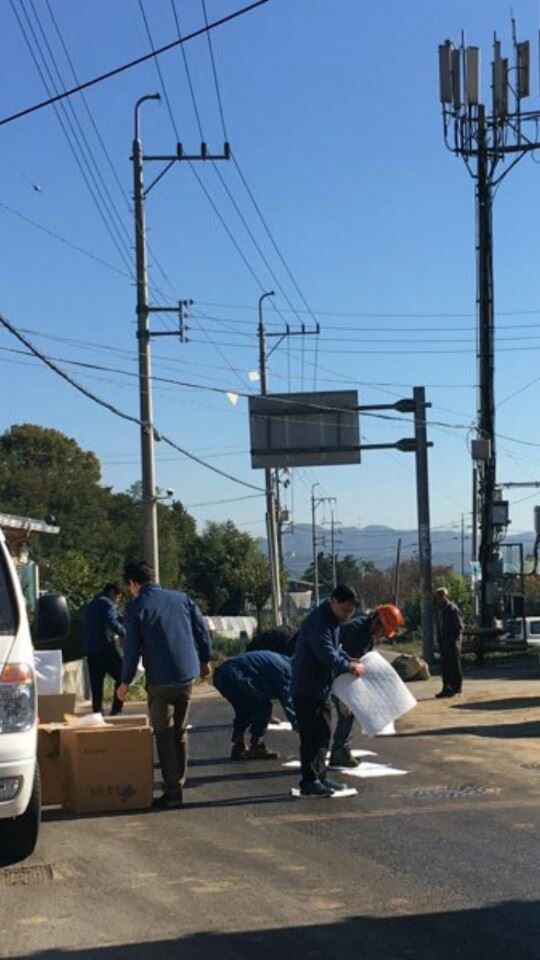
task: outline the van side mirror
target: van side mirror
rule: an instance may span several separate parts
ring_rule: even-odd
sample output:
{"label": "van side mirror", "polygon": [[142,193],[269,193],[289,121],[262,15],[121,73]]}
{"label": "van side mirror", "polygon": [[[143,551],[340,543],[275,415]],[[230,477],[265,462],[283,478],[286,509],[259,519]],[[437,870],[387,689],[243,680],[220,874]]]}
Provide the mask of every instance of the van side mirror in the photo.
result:
{"label": "van side mirror", "polygon": [[40,597],[37,601],[33,631],[33,641],[35,647],[44,646],[49,643],[62,641],[67,638],[70,630],[70,616],[66,598],[58,594],[47,594]]}

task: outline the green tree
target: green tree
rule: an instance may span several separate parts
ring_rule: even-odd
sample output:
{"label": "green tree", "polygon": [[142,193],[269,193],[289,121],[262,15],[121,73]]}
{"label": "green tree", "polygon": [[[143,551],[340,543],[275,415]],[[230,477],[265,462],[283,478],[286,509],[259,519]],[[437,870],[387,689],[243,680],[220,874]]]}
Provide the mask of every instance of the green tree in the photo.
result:
{"label": "green tree", "polygon": [[259,542],[248,534],[240,531],[230,520],[223,523],[211,522],[193,544],[186,580],[186,584],[208,614],[237,615],[244,611],[246,597],[249,591],[256,591],[258,603],[262,592],[261,583],[263,567],[260,563],[261,554]]}
{"label": "green tree", "polygon": [[[356,589],[361,576],[361,568],[356,559],[351,555],[346,555],[336,560],[336,575],[337,583],[344,584]],[[320,552],[318,556],[318,569],[319,585],[321,594],[330,594],[333,587],[333,567],[331,555]],[[312,562],[302,576],[303,581],[314,582],[314,566]]]}

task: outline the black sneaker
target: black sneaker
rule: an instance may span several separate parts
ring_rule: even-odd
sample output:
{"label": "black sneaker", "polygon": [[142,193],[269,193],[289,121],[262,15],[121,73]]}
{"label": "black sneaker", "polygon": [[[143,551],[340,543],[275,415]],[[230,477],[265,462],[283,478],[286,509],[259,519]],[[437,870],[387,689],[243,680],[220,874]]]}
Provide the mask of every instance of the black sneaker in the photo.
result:
{"label": "black sneaker", "polygon": [[183,798],[181,794],[176,797],[172,797],[164,794],[153,801],[152,808],[158,810],[169,810],[180,809],[183,805]]}
{"label": "black sneaker", "polygon": [[252,743],[245,753],[245,760],[275,760],[279,758],[279,754],[277,752],[269,750],[263,741]]}
{"label": "black sneaker", "polygon": [[333,780],[329,778],[325,778],[322,782],[324,786],[328,787],[334,793],[338,793],[348,789],[346,785],[340,782]]}
{"label": "black sneaker", "polygon": [[439,693],[435,695],[435,699],[449,698],[453,697],[455,695],[453,691],[447,688],[443,688]]}
{"label": "black sneaker", "polygon": [[320,798],[329,798],[334,794],[334,790],[326,783],[322,783],[321,781],[316,781],[305,786],[301,786],[300,791],[301,797]]}
{"label": "black sneaker", "polygon": [[246,748],[244,742],[234,742],[231,751],[230,759],[233,761],[238,761],[242,760],[246,758]]}
{"label": "black sneaker", "polygon": [[343,748],[338,748],[332,751],[329,762],[329,767],[344,768],[355,768],[360,765],[360,761],[353,756],[351,750],[347,747],[341,747]]}

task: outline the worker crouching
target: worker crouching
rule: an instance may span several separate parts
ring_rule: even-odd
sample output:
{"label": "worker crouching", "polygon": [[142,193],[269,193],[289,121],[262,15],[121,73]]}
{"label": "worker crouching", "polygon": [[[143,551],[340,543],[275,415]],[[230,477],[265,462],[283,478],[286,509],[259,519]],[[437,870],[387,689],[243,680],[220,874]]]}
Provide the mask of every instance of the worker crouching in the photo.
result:
{"label": "worker crouching", "polygon": [[[222,663],[214,673],[214,686],[233,707],[234,713],[231,760],[256,760],[277,759],[278,755],[267,748],[264,738],[272,713],[272,704],[275,699],[280,702],[287,718],[295,726],[296,720],[291,695],[292,670],[291,661],[287,656],[266,650],[261,650],[238,655]],[[249,730],[250,742],[246,747],[245,737]]]}

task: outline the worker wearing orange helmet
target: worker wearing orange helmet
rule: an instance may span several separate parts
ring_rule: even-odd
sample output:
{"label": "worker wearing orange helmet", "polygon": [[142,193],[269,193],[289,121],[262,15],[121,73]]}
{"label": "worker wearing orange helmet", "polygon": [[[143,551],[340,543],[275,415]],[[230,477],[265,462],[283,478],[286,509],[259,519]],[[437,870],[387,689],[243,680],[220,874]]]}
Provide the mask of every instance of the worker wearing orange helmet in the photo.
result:
{"label": "worker wearing orange helmet", "polygon": [[[384,604],[377,607],[367,615],[355,617],[341,626],[339,636],[340,644],[347,655],[353,659],[359,659],[373,648],[376,641],[385,638],[392,638],[404,624],[404,618],[398,607],[392,604]],[[351,751],[352,729],[354,721],[354,715],[344,703],[334,696],[333,700],[338,716],[338,720],[334,734],[331,751],[330,767],[356,768],[359,762],[353,755]]]}

